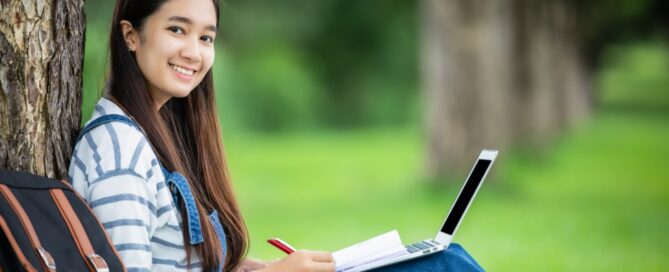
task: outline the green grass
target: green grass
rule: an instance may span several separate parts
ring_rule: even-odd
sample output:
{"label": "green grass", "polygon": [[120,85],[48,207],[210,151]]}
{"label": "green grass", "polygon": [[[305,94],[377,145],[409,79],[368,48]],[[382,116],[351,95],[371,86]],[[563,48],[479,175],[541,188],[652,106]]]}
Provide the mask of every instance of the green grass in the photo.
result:
{"label": "green grass", "polygon": [[[526,151],[501,153],[491,176],[486,182],[455,238],[489,271],[665,271],[669,265],[669,176],[666,157],[669,153],[669,84],[665,68],[669,60],[666,48],[643,45],[626,48],[629,52],[614,54],[600,75],[598,85],[602,92],[602,105],[584,126],[567,132],[539,156],[528,156]],[[226,133],[227,153],[239,198],[251,235],[251,256],[267,259],[279,258],[283,255],[264,241],[277,235],[302,249],[336,250],[392,229],[398,229],[405,243],[433,236],[451,204],[460,184],[440,188],[426,183],[422,177],[424,158],[423,134],[417,129],[346,131],[344,132],[320,132],[266,136]]]}
{"label": "green grass", "polygon": [[[669,254],[669,174],[664,166],[669,148],[669,117],[616,111],[604,111],[593,118],[590,126],[571,133],[550,149],[549,156],[533,160],[517,154],[500,154],[498,166],[492,178],[488,180],[460,229],[455,241],[461,243],[487,268],[494,271],[519,270],[579,271],[583,270],[658,271],[665,269],[669,264],[665,257]],[[267,259],[282,257],[279,252],[265,243],[266,238],[279,236],[301,248],[335,250],[397,227],[406,243],[434,235],[458,189],[454,186],[441,190],[424,183],[420,177],[423,154],[420,135],[413,130],[399,131],[375,131],[265,137],[245,137],[241,135],[227,135],[228,153],[239,197],[252,236],[251,255]]]}

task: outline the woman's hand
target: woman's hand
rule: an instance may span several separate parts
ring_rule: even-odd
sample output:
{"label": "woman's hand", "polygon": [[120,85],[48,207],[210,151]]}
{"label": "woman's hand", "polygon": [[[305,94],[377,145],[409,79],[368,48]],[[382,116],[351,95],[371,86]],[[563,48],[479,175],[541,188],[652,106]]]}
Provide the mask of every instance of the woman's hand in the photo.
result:
{"label": "woman's hand", "polygon": [[235,271],[236,272],[247,272],[259,270],[267,267],[267,263],[251,258],[246,258],[244,259]]}
{"label": "woman's hand", "polygon": [[277,261],[267,264],[267,267],[259,271],[266,272],[284,272],[288,271],[295,272],[335,272],[335,262],[331,253],[305,250],[299,250]]}

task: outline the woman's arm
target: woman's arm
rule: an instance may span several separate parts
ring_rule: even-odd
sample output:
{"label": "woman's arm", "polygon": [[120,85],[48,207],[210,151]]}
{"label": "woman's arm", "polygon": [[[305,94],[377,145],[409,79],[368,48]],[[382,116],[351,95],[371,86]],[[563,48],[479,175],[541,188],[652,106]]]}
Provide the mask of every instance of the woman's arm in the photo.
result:
{"label": "woman's arm", "polygon": [[98,219],[103,225],[112,242],[116,248],[125,265],[130,269],[151,269],[153,254],[150,241],[151,232],[154,228],[150,223],[156,221],[154,213],[156,202],[146,180],[130,174],[121,174],[92,184],[89,188],[89,204]]}
{"label": "woman's arm", "polygon": [[235,271],[236,272],[246,272],[259,270],[267,267],[270,262],[265,262],[251,258],[248,257],[243,260],[242,261],[240,265]]}
{"label": "woman's arm", "polygon": [[335,272],[335,263],[331,253],[305,250],[299,250],[279,260],[272,262],[263,262],[248,258],[243,261],[241,266],[235,272],[246,272],[250,271],[265,272],[282,272],[286,271],[305,272]]}
{"label": "woman's arm", "polygon": [[[104,228],[128,270],[148,270],[152,269],[154,255],[151,249],[151,239],[155,226],[158,203],[156,197],[156,186],[145,178],[146,169],[135,166],[140,164],[131,162],[136,150],[142,150],[136,147],[146,147],[140,144],[143,135],[128,126],[113,124],[110,129],[101,126],[90,131],[78,144],[73,155],[72,164],[69,171],[70,181],[77,192],[83,196]],[[111,135],[124,135],[123,141],[116,140]]]}

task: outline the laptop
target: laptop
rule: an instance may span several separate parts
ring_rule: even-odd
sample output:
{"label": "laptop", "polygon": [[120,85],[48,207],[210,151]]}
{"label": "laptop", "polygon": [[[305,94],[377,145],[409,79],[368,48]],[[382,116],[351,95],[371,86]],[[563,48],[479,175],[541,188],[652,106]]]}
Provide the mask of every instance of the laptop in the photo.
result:
{"label": "laptop", "polygon": [[498,150],[482,150],[459,193],[446,218],[435,238],[421,241],[410,245],[406,245],[406,252],[395,257],[384,260],[380,262],[375,262],[360,266],[348,271],[366,271],[377,268],[426,256],[447,249],[464,216],[471,204],[490,169],[498,153]]}

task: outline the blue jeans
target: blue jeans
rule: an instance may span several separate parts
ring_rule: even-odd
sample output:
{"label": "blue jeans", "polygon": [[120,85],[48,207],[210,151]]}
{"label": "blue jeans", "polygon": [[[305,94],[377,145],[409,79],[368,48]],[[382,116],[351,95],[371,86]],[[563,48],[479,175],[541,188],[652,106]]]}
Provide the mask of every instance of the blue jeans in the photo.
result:
{"label": "blue jeans", "polygon": [[476,261],[458,244],[452,243],[446,250],[424,257],[373,270],[375,272],[396,272],[415,271],[420,272],[453,271],[484,271]]}

